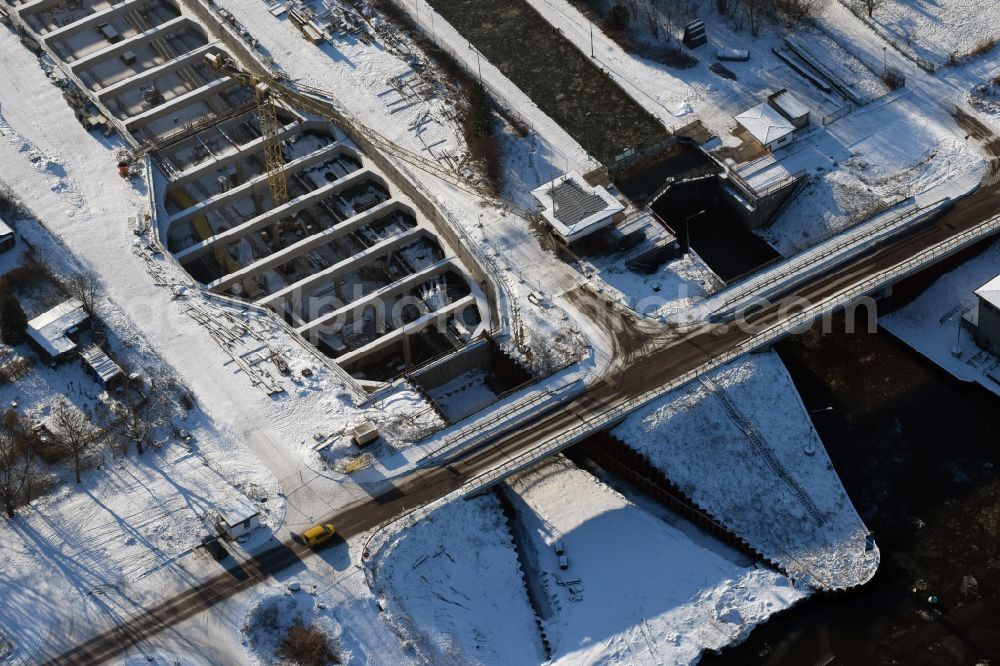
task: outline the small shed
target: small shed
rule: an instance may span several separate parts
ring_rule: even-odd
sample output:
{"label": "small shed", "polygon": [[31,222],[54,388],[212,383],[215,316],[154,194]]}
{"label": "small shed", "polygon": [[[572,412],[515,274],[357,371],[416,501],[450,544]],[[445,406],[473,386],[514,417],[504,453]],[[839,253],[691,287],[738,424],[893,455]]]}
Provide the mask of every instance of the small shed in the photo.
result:
{"label": "small shed", "polygon": [[532,194],[543,206],[542,214],[552,229],[565,243],[569,244],[581,239],[612,224],[624,212],[624,206],[605,187],[589,185],[580,173],[572,171],[533,190]]}
{"label": "small shed", "polygon": [[39,348],[49,361],[59,361],[64,359],[77,349],[76,340],[80,331],[89,323],[89,316],[80,301],[74,298],[63,302],[46,312],[28,321],[27,333],[30,340]]}
{"label": "small shed", "polygon": [[230,501],[217,507],[217,512],[226,533],[234,539],[244,536],[261,526],[261,520],[259,508],[243,495],[230,499]]}
{"label": "small shed", "polygon": [[15,235],[13,229],[0,217],[0,253],[5,252],[11,249],[15,246]]}
{"label": "small shed", "polygon": [[123,376],[122,370],[109,355],[96,345],[90,345],[80,350],[80,355],[87,369],[98,381],[105,388],[111,388],[121,383]]}
{"label": "small shed", "polygon": [[750,136],[767,150],[773,150],[790,144],[793,139],[794,125],[767,102],[763,102],[739,114],[734,118],[737,122]]}
{"label": "small shed", "polygon": [[1000,355],[1000,275],[975,291],[978,301],[978,315],[973,322],[974,328],[973,333],[978,345],[996,355]]}
{"label": "small shed", "polygon": [[786,90],[782,89],[774,93],[768,97],[768,103],[775,109],[791,122],[796,129],[800,129],[806,127],[809,123],[809,109],[801,101]]}

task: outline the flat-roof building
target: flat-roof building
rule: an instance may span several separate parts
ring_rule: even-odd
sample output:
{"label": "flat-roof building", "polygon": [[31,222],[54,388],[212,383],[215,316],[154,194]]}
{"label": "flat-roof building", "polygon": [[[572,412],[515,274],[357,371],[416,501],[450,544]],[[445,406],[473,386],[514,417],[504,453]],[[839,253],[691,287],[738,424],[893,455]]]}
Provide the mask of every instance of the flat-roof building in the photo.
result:
{"label": "flat-roof building", "polygon": [[10,250],[15,246],[15,235],[13,229],[0,217],[0,253]]}
{"label": "flat-roof building", "polygon": [[76,338],[79,332],[89,321],[89,316],[80,301],[74,298],[66,301],[29,321],[27,331],[29,338],[51,361],[61,360],[77,349]]}
{"label": "flat-roof building", "polygon": [[554,232],[567,244],[581,239],[612,224],[625,208],[608,190],[600,186],[591,186],[577,171],[572,171],[531,191],[533,195],[543,206],[542,214]]}
{"label": "flat-roof building", "polygon": [[786,90],[782,89],[767,97],[769,104],[791,122],[795,128],[800,129],[808,126],[810,112],[808,107]]}
{"label": "flat-roof building", "polygon": [[116,362],[103,350],[96,345],[90,345],[80,350],[80,355],[88,371],[106,388],[110,388],[121,382],[123,378],[123,372]]}
{"label": "flat-roof building", "polygon": [[243,495],[232,499],[228,504],[215,508],[228,535],[234,539],[246,535],[261,526],[260,512],[256,505]]}
{"label": "flat-roof building", "polygon": [[967,318],[977,343],[983,348],[996,355],[1000,355],[1000,275],[975,291],[978,301],[978,310],[973,317]]}

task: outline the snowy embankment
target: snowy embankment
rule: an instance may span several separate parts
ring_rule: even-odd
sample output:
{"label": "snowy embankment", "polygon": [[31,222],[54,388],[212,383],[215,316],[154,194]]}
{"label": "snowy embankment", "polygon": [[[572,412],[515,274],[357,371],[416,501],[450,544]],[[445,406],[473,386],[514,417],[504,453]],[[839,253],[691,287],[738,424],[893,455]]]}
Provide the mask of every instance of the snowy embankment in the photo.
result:
{"label": "snowy embankment", "polygon": [[[695,664],[706,649],[719,649],[744,638],[757,625],[808,595],[808,590],[796,588],[787,577],[775,571],[746,564],[742,557],[721,543],[685,532],[681,525],[670,524],[635,505],[597,479],[559,456],[510,481],[516,495],[513,500],[529,542],[528,549],[552,614],[543,621],[555,663],[668,664]],[[565,550],[569,568],[561,570],[553,547],[558,541]]]}
{"label": "snowy embankment", "polygon": [[405,642],[413,647],[419,659],[427,663],[534,664],[544,661],[540,636],[527,595],[510,532],[496,496],[486,495],[465,501],[455,501],[432,512],[426,518],[394,535],[371,562],[375,587],[385,609],[385,617]]}
{"label": "snowy embankment", "polygon": [[865,583],[874,575],[879,559],[878,549],[866,550],[867,529],[852,504],[780,359],[772,352],[745,357],[710,373],[707,382],[679,389],[632,415],[612,433],[642,454],[694,502],[768,558],[781,566],[796,580],[821,589],[849,588]]}
{"label": "snowy embankment", "polygon": [[806,169],[810,182],[788,205],[768,228],[758,233],[784,256],[789,256],[812,246],[869,218],[899,200],[913,195],[921,206],[946,198],[958,198],[976,189],[986,171],[986,161],[950,117],[928,108],[923,98],[908,90],[903,90],[846,117],[804,140],[803,144],[776,152],[775,159]]}
{"label": "snowy embankment", "polygon": [[1000,384],[987,373],[1000,376],[996,371],[1000,364],[1000,360],[979,347],[971,336],[961,325],[962,313],[974,313],[978,306],[978,300],[973,292],[1000,274],[1000,243],[995,243],[988,250],[939,278],[915,300],[899,310],[879,318],[879,324],[907,344],[961,380],[979,383],[988,390],[1000,395]]}
{"label": "snowy embankment", "polygon": [[[951,0],[929,4],[915,0],[883,0],[875,3],[872,19],[882,28],[895,44],[936,66],[946,65],[954,58],[960,58],[976,51],[1000,38],[1000,19],[995,0]],[[855,2],[855,8],[861,13],[865,13],[860,2]],[[846,5],[852,0],[841,0]]]}

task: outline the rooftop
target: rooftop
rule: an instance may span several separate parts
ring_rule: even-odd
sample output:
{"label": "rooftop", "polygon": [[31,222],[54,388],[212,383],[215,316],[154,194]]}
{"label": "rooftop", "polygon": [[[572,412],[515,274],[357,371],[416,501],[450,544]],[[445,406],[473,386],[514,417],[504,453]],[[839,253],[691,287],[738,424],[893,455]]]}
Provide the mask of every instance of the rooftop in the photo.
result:
{"label": "rooftop", "polygon": [[567,242],[571,242],[596,231],[610,224],[614,215],[624,210],[624,206],[605,188],[598,186],[590,186],[577,171],[572,171],[533,190],[532,194],[543,206],[543,215],[556,232]]}
{"label": "rooftop", "polygon": [[76,299],[70,299],[29,321],[27,332],[31,339],[53,358],[74,350],[77,345],[66,335],[87,320],[89,316],[84,309],[82,303]]}
{"label": "rooftop", "polygon": [[997,276],[975,291],[976,295],[983,300],[1000,309],[1000,276]]}
{"label": "rooftop", "polygon": [[0,238],[1,238],[14,234],[13,229],[0,217]]}
{"label": "rooftop", "polygon": [[775,94],[770,98],[775,105],[789,118],[799,118],[809,114],[809,109],[801,101],[786,90],[782,90]]}
{"label": "rooftop", "polygon": [[106,384],[114,379],[122,373],[120,368],[102,349],[95,345],[90,345],[79,352],[84,361],[98,376],[102,382]]}
{"label": "rooftop", "polygon": [[765,146],[793,132],[795,128],[780,112],[770,106],[767,102],[763,102],[735,116],[735,120],[749,132],[754,139]]}

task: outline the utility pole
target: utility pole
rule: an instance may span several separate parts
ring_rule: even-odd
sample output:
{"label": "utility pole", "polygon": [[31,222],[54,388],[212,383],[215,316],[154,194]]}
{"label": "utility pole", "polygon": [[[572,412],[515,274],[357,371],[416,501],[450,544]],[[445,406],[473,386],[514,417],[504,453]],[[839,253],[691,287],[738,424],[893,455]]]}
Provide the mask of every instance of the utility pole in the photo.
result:
{"label": "utility pole", "polygon": [[594,46],[593,33],[593,22],[591,21],[589,25],[590,29],[590,33],[591,59],[595,58]]}

